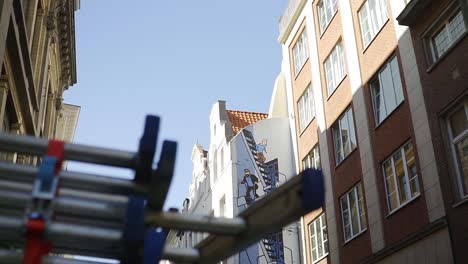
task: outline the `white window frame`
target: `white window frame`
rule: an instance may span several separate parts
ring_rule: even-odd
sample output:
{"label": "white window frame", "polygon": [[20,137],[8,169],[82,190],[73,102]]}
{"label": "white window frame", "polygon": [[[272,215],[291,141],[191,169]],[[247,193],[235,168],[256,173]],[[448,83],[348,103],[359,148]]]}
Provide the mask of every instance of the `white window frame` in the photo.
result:
{"label": "white window frame", "polygon": [[[429,32],[425,38],[427,47],[428,47],[431,60],[432,63],[436,63],[438,61],[461,39],[467,34],[467,30],[462,11],[460,7],[452,5],[438,18],[438,20],[433,27],[429,31]],[[461,24],[464,28],[464,32],[457,36],[453,36],[453,35],[450,29],[450,23],[456,16],[460,16],[462,20]],[[439,35],[441,32],[445,32],[447,35],[447,41],[449,42],[445,50],[440,53],[440,55],[435,43],[435,37]]]}
{"label": "white window frame", "polygon": [[306,156],[302,161],[302,163],[303,169],[312,168],[320,169],[321,167],[320,155],[319,150],[319,146],[317,143],[312,149]]}
{"label": "white window frame", "polygon": [[[344,160],[351,154],[356,147],[357,149],[356,133],[354,125],[354,119],[352,109],[350,106],[335,122],[332,127],[332,133],[333,141],[335,156],[336,165],[340,164]],[[348,141],[343,143],[343,138],[341,126],[341,122],[346,118],[346,123],[347,123],[350,135],[348,137]],[[349,148],[349,152],[345,154],[344,144],[347,144]],[[355,141],[354,145],[352,145],[352,141]],[[339,134],[339,138],[337,138],[337,133]],[[337,141],[340,141],[338,146]],[[341,153],[341,155],[338,154]]]}
{"label": "white window frame", "polygon": [[299,128],[301,132],[304,131],[314,118],[315,116],[315,111],[314,98],[312,88],[310,83],[309,85],[298,100],[297,104],[299,119]]}
{"label": "white window frame", "polygon": [[[418,173],[410,178],[406,154],[404,148],[411,144],[413,148],[413,153],[415,153],[416,149],[414,144],[410,141],[406,143],[396,151],[391,154],[382,164],[382,168],[384,180],[384,187],[385,185],[387,203],[389,214],[393,213],[406,205],[415,199],[420,196],[420,188],[419,175]],[[389,189],[388,184],[388,179],[392,176],[386,175],[385,164],[390,160],[393,176],[393,182],[395,189],[395,194],[397,199],[397,203],[393,209],[391,205]],[[406,183],[406,186],[401,186],[402,190],[400,188],[397,177],[396,172],[395,161],[393,156],[399,152],[400,152],[402,161],[404,165],[404,179]],[[411,181],[416,180],[418,192],[413,195],[411,188]],[[400,201],[400,191],[404,191],[407,198],[404,202]],[[414,156],[415,161],[416,163],[416,154]]]}
{"label": "white window frame", "polygon": [[[446,120],[448,129],[450,143],[450,147],[453,161],[455,168],[456,175],[460,198],[464,199],[468,198],[468,186],[465,186],[466,190],[463,189],[464,183],[463,176],[460,170],[460,163],[459,163],[455,145],[457,143],[468,136],[468,129],[465,130],[458,135],[454,138],[450,121],[450,117],[457,111],[453,111]],[[462,106],[464,108],[465,116],[468,117],[468,99],[464,99]]]}
{"label": "white window frame", "polygon": [[[388,16],[387,5],[386,0],[367,0],[362,6],[359,10],[358,13],[360,24],[361,32],[361,36],[364,49],[367,48],[372,41],[383,27],[388,20]],[[365,28],[367,28],[369,36],[369,39],[366,39],[366,35]],[[371,4],[374,4],[375,10],[371,9]]]}
{"label": "white window frame", "polygon": [[292,49],[294,70],[295,76],[297,76],[300,71],[309,57],[308,46],[307,36],[306,32],[306,28],[304,28]]}
{"label": "white window frame", "polygon": [[326,85],[329,98],[337,88],[346,75],[346,70],[344,58],[344,53],[342,41],[340,40],[335,46],[328,57],[326,59],[324,63],[324,67],[326,79]]}
{"label": "white window frame", "polygon": [[319,25],[321,34],[323,34],[330,23],[334,16],[337,12],[338,8],[337,7],[337,0],[321,0],[317,5],[317,10],[319,22]]}
{"label": "white window frame", "polygon": [[[326,231],[323,229],[327,230],[327,226],[324,212],[320,215],[316,219],[309,223],[308,228],[309,226],[309,234],[312,263],[316,263],[321,260],[325,258],[329,253],[328,242],[328,235]],[[321,241],[319,241],[318,236],[316,232],[317,228],[317,225],[319,225],[319,229],[321,233],[322,231],[321,237]],[[322,252],[319,252],[319,246],[318,248],[319,242],[322,246]],[[314,259],[313,256],[314,251],[315,251],[317,258],[318,259]],[[315,244],[315,248],[312,247],[312,240],[314,240]],[[324,234],[326,234],[327,239],[324,239]]]}
{"label": "white window frame", "polygon": [[[397,57],[394,56],[383,66],[375,78],[371,80],[370,85],[373,108],[375,124],[377,126],[383,122],[404,100],[403,88],[402,83]],[[390,77],[391,84],[385,82],[383,76],[384,71],[389,70],[391,78]],[[394,107],[387,106],[386,102],[388,98],[394,99]],[[381,109],[377,109],[377,105],[376,101],[377,97],[381,97],[380,108]],[[385,111],[385,116],[380,117],[381,111]],[[378,87],[376,84],[378,79]],[[377,87],[379,91],[377,94]]]}
{"label": "white window frame", "polygon": [[[343,235],[345,243],[350,241],[359,235],[367,230],[367,219],[365,219],[366,215],[366,210],[364,200],[364,193],[362,183],[359,183],[341,197],[340,198],[340,203],[342,219],[343,229]],[[352,219],[351,207],[350,200],[350,195],[354,196],[356,203],[356,209],[357,219]],[[348,210],[348,212],[350,233],[351,237],[346,237],[346,231],[344,211]],[[358,230],[353,230],[353,221],[358,221]],[[345,198],[346,200],[347,209],[345,210],[342,205]],[[359,189],[361,192],[362,197],[359,197]],[[362,201],[362,206],[360,206],[360,201]]]}

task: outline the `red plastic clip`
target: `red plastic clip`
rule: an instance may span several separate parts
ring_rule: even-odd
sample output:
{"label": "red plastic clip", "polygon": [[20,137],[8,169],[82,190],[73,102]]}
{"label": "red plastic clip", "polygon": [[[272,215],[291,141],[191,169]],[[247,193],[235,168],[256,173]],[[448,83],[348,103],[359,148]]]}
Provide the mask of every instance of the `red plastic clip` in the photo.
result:
{"label": "red plastic clip", "polygon": [[29,219],[27,223],[27,236],[25,248],[25,253],[23,263],[26,264],[41,264],[41,260],[42,256],[50,254],[51,248],[51,242],[43,240],[43,236],[45,229],[45,221],[42,219]]}
{"label": "red plastic clip", "polygon": [[64,146],[65,142],[64,141],[56,140],[50,140],[48,146],[47,153],[46,151],[46,156],[52,156],[58,159],[57,160],[57,161],[54,174],[57,175],[60,170],[61,170],[64,157]]}

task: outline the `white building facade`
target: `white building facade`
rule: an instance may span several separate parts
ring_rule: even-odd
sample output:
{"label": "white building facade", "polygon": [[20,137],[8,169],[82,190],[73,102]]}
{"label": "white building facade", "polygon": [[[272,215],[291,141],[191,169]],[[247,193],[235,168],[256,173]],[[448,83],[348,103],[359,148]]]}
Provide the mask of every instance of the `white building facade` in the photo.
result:
{"label": "white building facade", "polygon": [[[253,203],[278,187],[296,173],[292,146],[289,120],[276,114],[276,117],[268,118],[267,114],[227,110],[224,101],[218,101],[213,107],[210,116],[210,145],[207,152],[201,145],[195,145],[192,152],[192,159],[194,168],[192,182],[189,188],[189,197],[185,204],[186,212],[193,214],[211,215],[218,217],[234,217]],[[257,243],[226,260],[222,263],[262,264],[267,263],[300,263],[300,232],[298,223],[293,223],[275,233],[267,236]],[[193,247],[208,235],[195,232],[184,232],[180,239],[179,247]]]}

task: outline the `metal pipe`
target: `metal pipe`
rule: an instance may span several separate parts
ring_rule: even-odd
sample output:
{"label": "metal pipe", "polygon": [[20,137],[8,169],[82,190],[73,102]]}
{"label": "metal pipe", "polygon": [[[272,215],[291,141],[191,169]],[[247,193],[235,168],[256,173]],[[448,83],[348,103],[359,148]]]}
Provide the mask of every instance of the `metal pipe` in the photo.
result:
{"label": "metal pipe", "polygon": [[[97,175],[77,172],[67,171],[61,171],[58,175],[60,179],[62,187],[86,190],[99,192],[128,194],[135,193],[146,193],[149,187],[137,184],[130,180],[120,179],[111,176]],[[0,178],[7,180],[11,180],[25,182],[32,182],[38,174],[39,168],[34,166],[22,165],[5,162],[0,162]]]}
{"label": "metal pipe", "polygon": [[[66,143],[64,147],[64,158],[67,160],[81,161],[90,163],[128,168],[135,168],[137,154],[133,152],[124,151],[78,144]],[[0,133],[0,150],[35,155],[41,155],[45,154],[48,146],[48,140],[43,138],[38,138],[30,136],[18,135],[14,135],[6,133]]]}
{"label": "metal pipe", "polygon": [[[123,222],[126,212],[126,202],[119,203],[104,201],[93,201],[85,199],[80,199],[68,197],[57,197],[53,202],[53,211],[60,214],[84,217],[89,217],[101,220],[111,220],[117,222]],[[25,209],[31,199],[31,195],[25,192],[18,192],[6,190],[0,190],[0,206],[4,207],[15,208],[23,210]]]}
{"label": "metal pipe", "polygon": [[173,261],[177,263],[191,263],[198,262],[200,259],[200,255],[198,251],[198,250],[191,248],[179,248],[171,247],[173,248],[165,247],[163,253],[163,259],[169,260]]}
{"label": "metal pipe", "polygon": [[[73,241],[77,244],[81,243],[86,244],[86,239],[91,243],[98,241],[101,242],[120,243],[122,236],[122,232],[116,229],[104,228],[89,226],[68,223],[54,222],[49,222],[46,226],[45,231],[46,237],[52,241],[56,240],[59,241]],[[25,224],[22,218],[14,217],[0,216],[0,230],[16,234],[16,237],[21,237],[22,231],[25,225]],[[1,240],[5,237],[1,237],[0,240]]]}
{"label": "metal pipe", "polygon": [[[61,256],[44,256],[40,259],[42,264],[101,264],[105,262],[91,261],[79,260],[70,258],[66,258]],[[19,250],[10,250],[0,249],[0,263],[17,264],[23,264],[23,252]]]}
{"label": "metal pipe", "polygon": [[241,218],[223,218],[189,214],[184,214],[169,212],[157,212],[147,211],[145,218],[145,222],[151,225],[171,229],[178,229],[212,233],[223,235],[237,235],[247,228],[246,222]]}

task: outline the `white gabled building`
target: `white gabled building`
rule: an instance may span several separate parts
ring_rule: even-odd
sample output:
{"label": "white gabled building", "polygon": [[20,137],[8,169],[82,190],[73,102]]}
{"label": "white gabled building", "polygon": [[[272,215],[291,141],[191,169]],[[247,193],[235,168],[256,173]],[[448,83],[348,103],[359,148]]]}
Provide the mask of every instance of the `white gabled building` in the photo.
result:
{"label": "white gabled building", "polygon": [[[207,151],[199,144],[194,145],[192,152],[193,172],[188,198],[184,204],[184,212],[192,214],[210,215],[220,217],[234,217],[258,199],[277,188],[296,172],[289,120],[286,116],[286,105],[281,95],[284,88],[275,88],[275,93],[281,96],[273,96],[270,114],[230,110],[226,110],[226,101],[219,101],[214,104],[210,114],[210,144]],[[298,223],[293,223],[277,233],[267,236],[259,242],[233,256],[224,262],[229,264],[246,263],[300,263],[300,253],[299,246],[300,232]],[[179,232],[179,247],[193,247],[208,235],[187,231],[183,233]]]}

